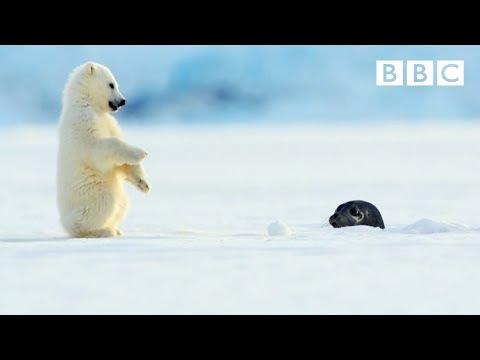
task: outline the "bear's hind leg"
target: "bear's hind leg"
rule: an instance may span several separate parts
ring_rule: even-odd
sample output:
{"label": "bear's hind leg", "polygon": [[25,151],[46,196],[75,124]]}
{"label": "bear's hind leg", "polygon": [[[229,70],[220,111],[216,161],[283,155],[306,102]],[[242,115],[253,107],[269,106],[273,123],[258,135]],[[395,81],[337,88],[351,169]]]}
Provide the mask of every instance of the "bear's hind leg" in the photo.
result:
{"label": "bear's hind leg", "polygon": [[123,233],[118,227],[119,223],[124,219],[128,210],[128,198],[127,200],[125,193],[124,195],[118,198],[114,213],[113,214],[109,221],[108,226],[110,228],[115,229],[116,235],[119,236],[123,234]]}
{"label": "bear's hind leg", "polygon": [[61,218],[63,225],[72,237],[82,238],[86,237],[90,238],[97,237],[101,238],[108,237],[113,237],[117,235],[116,230],[116,224],[111,221],[115,217],[116,207],[115,197],[111,194],[107,193],[103,193],[102,196],[97,196],[96,200],[87,206],[81,206],[70,211]]}
{"label": "bear's hind leg", "polygon": [[113,237],[117,235],[117,233],[115,230],[106,228],[107,229],[92,230],[84,233],[81,237],[88,238],[102,238]]}
{"label": "bear's hind leg", "polygon": [[98,238],[113,237],[117,235],[117,233],[114,229],[108,228],[102,228],[93,230],[87,229],[82,222],[83,219],[75,215],[79,213],[79,211],[74,211],[63,219],[62,217],[62,222],[64,227],[71,236],[77,238]]}

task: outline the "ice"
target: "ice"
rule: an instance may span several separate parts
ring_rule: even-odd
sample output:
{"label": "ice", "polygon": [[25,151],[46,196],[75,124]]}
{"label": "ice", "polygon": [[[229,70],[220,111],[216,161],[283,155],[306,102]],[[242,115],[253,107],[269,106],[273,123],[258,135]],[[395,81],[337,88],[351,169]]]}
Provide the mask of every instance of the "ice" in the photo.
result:
{"label": "ice", "polygon": [[292,232],[290,228],[285,224],[277,220],[277,221],[270,223],[267,228],[267,231],[270,236],[287,236],[291,234]]}
{"label": "ice", "polygon": [[467,231],[469,230],[468,226],[461,224],[454,224],[436,221],[428,219],[422,219],[412,224],[407,226],[402,229],[403,232],[408,233],[428,234],[441,233],[455,232],[462,231]]}
{"label": "ice", "polygon": [[[0,132],[0,159],[3,170],[0,179],[0,313],[191,314],[272,314],[415,314],[419,313],[438,314],[480,313],[480,222],[478,202],[480,198],[480,167],[476,166],[480,147],[480,125],[427,123],[414,125],[361,123],[357,125],[289,126],[216,126],[186,127],[122,126],[128,142],[140,145],[150,154],[144,164],[153,190],[145,195],[126,183],[130,199],[130,211],[121,226],[125,236],[109,239],[70,239],[59,225],[55,196],[56,127],[48,126],[3,128]],[[359,226],[336,229],[324,225],[338,205],[352,199],[368,199],[381,210],[386,229]],[[292,229],[291,236],[269,236],[265,228],[277,219]]]}

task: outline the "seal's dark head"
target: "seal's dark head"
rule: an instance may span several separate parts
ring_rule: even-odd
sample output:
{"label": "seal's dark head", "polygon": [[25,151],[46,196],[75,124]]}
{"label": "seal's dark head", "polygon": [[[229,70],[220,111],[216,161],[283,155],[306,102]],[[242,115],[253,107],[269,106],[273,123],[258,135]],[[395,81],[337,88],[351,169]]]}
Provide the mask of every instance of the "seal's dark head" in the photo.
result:
{"label": "seal's dark head", "polygon": [[335,211],[335,213],[329,218],[329,222],[334,228],[338,228],[347,226],[366,225],[383,229],[385,228],[382,217],[378,209],[373,204],[359,200],[350,201],[340,205]]}

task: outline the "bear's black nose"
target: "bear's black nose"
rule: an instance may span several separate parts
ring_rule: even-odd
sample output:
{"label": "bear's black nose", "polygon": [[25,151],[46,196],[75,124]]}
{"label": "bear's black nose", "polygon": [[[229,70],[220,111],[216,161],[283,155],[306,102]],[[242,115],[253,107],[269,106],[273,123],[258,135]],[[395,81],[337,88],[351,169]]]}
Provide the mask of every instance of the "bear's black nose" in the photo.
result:
{"label": "bear's black nose", "polygon": [[123,99],[119,102],[118,107],[124,106],[126,102],[126,101],[127,100]]}

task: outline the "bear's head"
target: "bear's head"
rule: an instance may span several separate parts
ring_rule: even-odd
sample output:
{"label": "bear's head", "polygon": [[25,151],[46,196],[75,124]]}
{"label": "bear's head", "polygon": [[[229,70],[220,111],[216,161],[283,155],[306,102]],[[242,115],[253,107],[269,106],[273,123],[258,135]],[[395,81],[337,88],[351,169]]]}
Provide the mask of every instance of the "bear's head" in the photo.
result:
{"label": "bear's head", "polygon": [[68,80],[64,90],[63,99],[64,104],[76,104],[82,106],[93,106],[98,110],[106,112],[111,112],[115,111],[127,102],[120,92],[118,84],[110,70],[106,66],[92,62],[86,62],[73,70]]}

